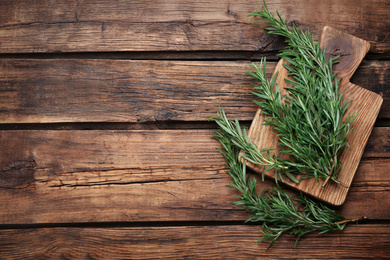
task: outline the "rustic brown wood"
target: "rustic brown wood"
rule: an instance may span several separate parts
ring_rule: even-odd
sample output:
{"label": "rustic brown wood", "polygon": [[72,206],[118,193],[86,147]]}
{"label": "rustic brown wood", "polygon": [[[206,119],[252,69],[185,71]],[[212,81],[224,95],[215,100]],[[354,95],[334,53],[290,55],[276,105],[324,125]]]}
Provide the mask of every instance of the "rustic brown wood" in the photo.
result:
{"label": "rustic brown wood", "polygon": [[390,227],[386,225],[365,225],[361,224],[350,226],[340,232],[332,232],[319,236],[315,234],[309,234],[302,238],[294,250],[294,235],[282,235],[270,250],[266,251],[267,243],[255,244],[260,235],[258,226],[241,226],[243,225],[159,227],[92,228],[53,228],[6,230],[0,231],[0,254],[6,259],[22,258],[35,259],[131,259],[268,259],[382,259],[388,255],[390,244]]}
{"label": "rustic brown wood", "polygon": [[[344,100],[351,100],[352,102],[348,109],[347,113],[354,114],[358,114],[351,127],[356,128],[348,135],[347,139],[350,149],[344,149],[339,158],[343,166],[338,178],[342,185],[333,182],[329,183],[325,186],[325,182],[320,179],[318,183],[314,178],[308,179],[296,183],[286,178],[285,183],[290,186],[313,196],[321,200],[334,205],[339,205],[343,204],[345,200],[368,139],[372,130],[383,101],[381,96],[351,83],[349,81],[369,49],[369,43],[363,40],[328,27],[324,27],[320,42],[322,49],[326,48],[326,52],[329,57],[341,55],[338,65],[334,68],[341,80],[340,85],[340,91],[343,95]],[[259,108],[249,130],[248,135],[257,146],[261,149],[272,147],[276,149],[276,153],[280,152],[281,146],[277,147],[278,138],[274,133],[273,127],[263,124],[266,117]],[[283,60],[279,61],[274,73],[279,73],[277,83],[279,87],[284,95],[288,94],[284,88],[289,85],[283,80],[288,76],[288,71],[282,65],[288,63]],[[248,166],[260,173],[263,171],[263,166],[248,163]],[[275,178],[274,172],[268,171],[264,174],[273,178]]]}
{"label": "rustic brown wood", "polygon": [[[0,131],[0,145],[2,149],[0,160],[0,209],[0,224],[64,223],[126,221],[195,221],[244,220],[249,216],[231,203],[239,193],[228,186],[230,179],[225,170],[223,157],[214,149],[219,145],[211,138],[212,130],[186,130],[82,131],[45,131],[23,130],[21,131]],[[340,209],[343,215],[347,217],[365,216],[371,219],[383,219],[390,215],[390,201],[387,196],[390,186],[388,171],[390,160],[374,158],[385,155],[389,156],[386,147],[369,144],[372,148],[368,158],[362,162],[357,173],[357,178],[352,187],[346,205]],[[273,184],[272,179],[264,183],[259,182],[259,191]],[[377,135],[389,132],[388,128],[378,128]]]}
{"label": "rustic brown wood", "polygon": [[377,127],[375,128],[374,128],[370,136],[366,147],[363,154],[363,157],[390,157],[390,133],[386,127]]}
{"label": "rustic brown wood", "polygon": [[338,73],[337,76],[341,80],[340,85],[343,85],[349,83],[351,78],[355,72],[366,55],[370,48],[370,44],[364,40],[351,35],[347,34],[335,29],[328,26],[325,26],[322,31],[320,42],[321,49],[325,49],[325,56],[329,59],[338,56],[337,62],[333,67],[334,71]]}
{"label": "rustic brown wood", "polygon": [[[358,1],[354,0],[266,0],[271,11],[278,9],[291,25],[293,21],[299,28],[311,30],[315,40],[319,40],[322,26],[329,25],[362,38],[371,43],[371,52],[350,80],[382,96],[384,100],[377,126],[371,135],[344,205],[336,208],[346,218],[368,217],[368,221],[350,225],[344,231],[304,237],[294,250],[294,236],[283,235],[269,251],[265,251],[267,244],[254,244],[260,236],[259,226],[243,224],[249,214],[232,204],[239,192],[229,187],[230,178],[225,172],[224,159],[215,149],[219,144],[211,138],[213,124],[206,119],[214,115],[221,103],[230,118],[236,117],[249,127],[257,108],[250,93],[253,80],[244,73],[251,68],[248,62],[267,56],[269,77],[274,70],[277,50],[283,48],[283,40],[266,33],[263,25],[246,16],[257,9],[255,0],[235,1],[226,0],[216,1],[173,0],[163,1],[115,0],[84,1],[74,0],[0,0],[0,182],[0,259],[322,259],[384,259],[389,255],[390,239],[390,174],[390,127],[390,83],[389,0]],[[336,47],[329,53],[340,54],[347,61],[352,55]],[[258,191],[275,184],[267,178],[264,183],[258,180]],[[296,197],[298,192],[282,187]]]}
{"label": "rustic brown wood", "polygon": [[376,219],[376,216],[382,216],[382,219],[388,219],[390,202],[388,197],[389,189],[387,185],[389,172],[389,160],[377,159],[378,160],[366,161],[362,161],[359,166],[356,175],[344,204],[339,208],[341,213],[349,218],[361,217],[365,216],[370,219]]}
{"label": "rustic brown wood", "polygon": [[[390,118],[390,107],[386,105],[389,103],[388,96],[389,98],[390,89],[387,84],[387,82],[390,82],[390,70],[378,63],[378,61],[366,62],[368,61],[363,61],[356,72],[351,79],[351,82],[357,84],[362,87],[374,92],[380,95],[384,100],[378,118]],[[373,79],[375,83],[372,85],[368,84],[368,81],[372,81]],[[364,76],[360,71],[365,71],[366,73]],[[374,76],[374,80],[372,77],[370,76]]]}
{"label": "rustic brown wood", "polygon": [[[267,34],[263,29],[263,25],[253,23],[247,15],[257,10],[256,1],[248,0],[234,4],[227,0],[203,2],[184,0],[150,2],[146,1],[88,1],[82,2],[71,0],[63,2],[43,1],[32,4],[29,0],[17,1],[8,0],[0,2],[0,53],[52,52],[131,51],[194,50],[252,50],[267,51],[280,49],[282,42]],[[326,24],[348,32],[369,41],[372,45],[372,51],[378,53],[389,52],[390,46],[387,38],[389,29],[388,16],[389,2],[385,0],[359,1],[348,0],[336,1],[328,0],[319,2],[314,0],[279,0],[275,1],[266,1],[271,12],[277,10],[290,22],[294,22],[302,29],[310,28],[317,40],[321,29]]]}
{"label": "rustic brown wood", "polygon": [[[204,121],[217,113],[219,103],[231,118],[237,117],[241,120],[252,120],[257,108],[253,102],[254,96],[249,92],[254,90],[250,83],[256,83],[244,73],[252,69],[247,61],[154,61],[55,59],[28,59],[0,59],[0,82],[1,86],[0,122],[5,123],[49,123],[72,122],[141,122],[178,120],[183,121]],[[352,82],[362,82],[361,86],[381,95],[385,100],[380,114],[380,118],[390,118],[390,61],[365,61],[352,78]],[[267,69],[269,77],[277,64],[269,61]]]}

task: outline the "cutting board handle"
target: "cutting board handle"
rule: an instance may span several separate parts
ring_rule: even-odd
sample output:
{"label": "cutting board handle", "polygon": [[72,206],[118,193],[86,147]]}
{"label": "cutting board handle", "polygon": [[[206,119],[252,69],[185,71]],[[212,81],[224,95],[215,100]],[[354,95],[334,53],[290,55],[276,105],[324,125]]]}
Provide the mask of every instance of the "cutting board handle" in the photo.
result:
{"label": "cutting board handle", "polygon": [[340,31],[335,29],[328,26],[325,26],[322,31],[320,40],[320,44],[321,48],[327,47],[325,52],[326,58],[334,57],[339,55],[340,57],[337,59],[338,63],[334,65],[333,70],[338,73],[338,78],[341,79],[341,84],[344,84],[350,81],[350,79],[358,67],[369,50],[370,46],[368,42],[364,40],[351,35]]}

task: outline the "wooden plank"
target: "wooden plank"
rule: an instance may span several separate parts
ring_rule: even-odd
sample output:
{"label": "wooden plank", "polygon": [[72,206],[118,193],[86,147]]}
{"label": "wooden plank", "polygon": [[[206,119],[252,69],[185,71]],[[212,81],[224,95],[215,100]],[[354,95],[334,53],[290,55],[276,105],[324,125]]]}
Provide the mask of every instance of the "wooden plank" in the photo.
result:
{"label": "wooden plank", "polygon": [[[362,87],[381,95],[385,102],[382,105],[380,113],[377,118],[390,118],[390,107],[385,104],[389,102],[390,93],[387,81],[390,82],[390,69],[382,67],[381,69],[380,61],[363,61],[351,79],[351,82],[356,84]],[[373,80],[376,82],[372,85],[367,82]],[[360,71],[364,71],[366,76]],[[369,76],[370,74],[374,76],[373,78]]]}
{"label": "wooden plank", "polygon": [[[134,51],[193,50],[223,50],[268,51],[280,49],[282,42],[265,33],[261,24],[254,24],[247,15],[258,10],[256,1],[248,0],[232,4],[229,0],[215,1],[198,1],[182,0],[150,2],[144,1],[108,1],[110,0],[80,2],[75,0],[63,1],[42,1],[32,4],[27,0],[20,1],[8,0],[0,3],[0,53],[47,52]],[[323,26],[327,25],[340,29],[367,40],[372,44],[372,51],[378,53],[389,52],[390,45],[387,39],[389,26],[388,18],[389,2],[385,0],[359,1],[358,3],[348,0],[336,1],[328,0],[319,2],[314,0],[276,0],[267,2],[270,11],[278,10],[289,21],[293,21],[302,29],[310,28],[317,40]]]}
{"label": "wooden plank", "polygon": [[374,128],[369,138],[369,140],[363,154],[363,157],[367,158],[368,157],[390,157],[390,133],[389,128],[385,127],[374,127]]}
{"label": "wooden plank", "polygon": [[352,216],[365,216],[370,219],[376,219],[379,215],[378,219],[389,219],[390,207],[390,200],[388,196],[390,180],[389,179],[389,160],[378,159],[376,160],[362,161],[360,164],[346,200],[342,207],[338,207],[341,213],[349,218],[355,218]]}
{"label": "wooden plank", "polygon": [[70,259],[194,259],[384,259],[388,257],[390,245],[390,225],[386,224],[368,225],[359,224],[349,226],[341,232],[332,232],[321,235],[309,234],[303,237],[294,250],[293,246],[295,237],[290,235],[282,235],[268,251],[266,251],[267,243],[254,244],[260,236],[259,227],[246,225],[212,226],[145,227],[95,228],[73,228],[69,227],[26,229],[6,229],[0,231],[0,254],[6,259],[17,259],[21,258],[34,259]]}
{"label": "wooden plank", "polygon": [[[214,149],[219,145],[211,138],[212,130],[108,131],[101,130],[87,131],[62,131],[23,130],[19,131],[0,131],[0,145],[2,149],[0,160],[0,224],[63,223],[88,222],[133,221],[191,221],[246,220],[248,214],[231,204],[238,192],[228,186],[230,179],[225,170],[223,157]],[[357,180],[353,185],[344,207],[340,208],[343,215],[347,217],[366,216],[372,219],[386,219],[390,214],[390,201],[388,197],[390,182],[388,171],[390,159],[367,158],[360,166],[356,175]],[[373,146],[369,156],[376,156],[373,150],[378,149],[378,154],[388,156],[388,152],[383,152],[381,146]],[[259,182],[259,191],[273,184],[272,179],[264,183]],[[388,128],[383,128],[383,132],[389,134]]]}
{"label": "wooden plank", "polygon": [[[180,121],[204,121],[208,118],[215,115],[220,103],[230,117],[237,117],[241,120],[252,120],[257,107],[252,101],[255,97],[249,92],[254,90],[250,83],[256,83],[244,73],[253,69],[245,61],[149,61],[109,60],[53,60],[49,59],[39,60],[0,59],[0,100],[0,122],[5,123],[48,123],[71,122],[134,122],[179,120]],[[365,61],[356,72],[352,82],[359,82],[360,86],[380,94],[385,100],[379,117],[390,118],[390,61]],[[271,74],[277,63],[269,62],[267,71]]]}
{"label": "wooden plank", "polygon": [[218,182],[219,177],[228,180],[223,170],[223,160],[215,150],[217,143],[211,139],[212,131],[207,131],[2,131],[0,141],[4,152],[1,157],[2,183],[0,208],[8,210],[1,210],[1,223],[50,223],[116,221],[152,221],[155,217],[165,221],[198,219],[207,220],[227,217],[224,207],[231,208],[231,202],[224,199],[223,192],[227,199],[231,189],[226,189],[228,181]]}

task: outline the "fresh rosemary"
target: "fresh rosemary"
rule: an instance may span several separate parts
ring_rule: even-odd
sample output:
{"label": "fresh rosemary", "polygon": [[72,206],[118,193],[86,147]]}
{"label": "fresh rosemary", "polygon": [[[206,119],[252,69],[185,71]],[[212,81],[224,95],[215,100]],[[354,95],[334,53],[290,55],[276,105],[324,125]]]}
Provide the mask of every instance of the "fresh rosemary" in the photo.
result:
{"label": "fresh rosemary", "polygon": [[[247,152],[253,152],[254,156],[262,156],[254,145],[248,138],[245,129],[241,128],[237,120],[233,121],[228,120],[222,108],[221,108],[217,116],[212,118],[221,128],[216,130],[214,136],[221,143],[222,149],[218,149],[224,157],[226,165],[228,168],[227,172],[233,180],[230,186],[240,191],[242,195],[237,197],[239,200],[233,203],[242,207],[252,214],[246,222],[263,222],[261,233],[264,235],[256,242],[260,243],[271,239],[271,241],[267,249],[284,233],[292,234],[297,236],[295,247],[300,238],[305,234],[316,231],[320,234],[336,230],[343,230],[347,223],[357,221],[360,219],[346,219],[335,211],[321,203],[317,203],[304,196],[301,194],[300,198],[295,199],[279,187],[275,187],[271,190],[264,190],[261,195],[257,195],[255,178],[250,179],[250,175],[246,171],[246,165],[239,157],[244,144],[248,146]],[[265,157],[266,160],[274,158]]]}
{"label": "fresh rosemary", "polygon": [[[318,181],[319,177],[325,181],[324,186],[329,179],[339,183],[338,177],[341,167],[338,157],[348,144],[346,138],[352,129],[351,124],[357,115],[349,115],[343,120],[350,102],[342,100],[342,94],[339,95],[339,81],[332,71],[333,64],[336,57],[326,61],[325,56],[325,51],[321,50],[319,43],[315,44],[309,31],[304,32],[296,28],[295,24],[290,28],[277,11],[277,18],[270,12],[265,3],[261,10],[249,16],[260,17],[264,19],[256,22],[266,22],[271,25],[266,29],[272,34],[280,35],[286,38],[287,48],[281,51],[278,55],[289,63],[284,65],[288,72],[291,79],[285,79],[291,86],[286,88],[290,95],[282,95],[278,87],[275,83],[277,74],[270,80],[265,77],[266,59],[261,60],[259,67],[254,63],[255,72],[247,72],[260,83],[253,85],[258,91],[253,93],[262,100],[255,102],[267,117],[264,124],[273,126],[278,138],[278,145],[283,147],[281,153],[288,154],[292,160],[275,161],[280,170],[280,164],[286,169],[280,172],[278,176],[285,172],[292,181],[297,181],[293,174],[301,175],[301,179],[314,177]],[[264,165],[261,161],[257,163]]]}
{"label": "fresh rosemary", "polygon": [[247,73],[260,83],[253,86],[259,91],[254,94],[262,100],[255,102],[267,117],[265,124],[273,126],[279,138],[279,144],[285,148],[279,153],[289,154],[290,159],[284,159],[274,153],[269,153],[275,148],[259,149],[250,139],[237,120],[228,120],[221,107],[216,117],[211,118],[220,126],[213,136],[221,143],[222,149],[218,149],[224,157],[228,168],[227,173],[234,179],[230,186],[240,191],[241,195],[234,204],[241,206],[252,214],[248,222],[263,222],[262,231],[263,236],[256,242],[271,241],[268,248],[285,232],[297,236],[295,246],[303,235],[315,231],[321,234],[335,230],[341,230],[350,222],[355,222],[360,219],[346,219],[335,211],[321,203],[313,201],[301,194],[299,198],[293,198],[278,186],[270,190],[264,190],[259,197],[256,191],[256,179],[247,175],[245,160],[263,166],[265,171],[274,170],[276,182],[285,176],[297,183],[300,179],[312,177],[325,180],[325,184],[330,179],[336,182],[341,166],[338,157],[343,149],[347,146],[346,137],[352,129],[351,124],[356,116],[345,115],[350,102],[342,100],[342,94],[339,95],[339,81],[332,69],[335,58],[326,61],[324,52],[319,45],[314,43],[309,32],[299,31],[293,23],[291,29],[277,12],[277,18],[270,12],[265,3],[260,11],[249,15],[262,18],[271,25],[267,29],[270,33],[284,36],[289,47],[280,52],[279,56],[288,62],[285,66],[291,79],[284,79],[292,86],[287,88],[289,95],[282,95],[276,83],[277,74],[270,80],[265,77],[266,59],[262,60],[259,66],[252,64],[256,71]]}

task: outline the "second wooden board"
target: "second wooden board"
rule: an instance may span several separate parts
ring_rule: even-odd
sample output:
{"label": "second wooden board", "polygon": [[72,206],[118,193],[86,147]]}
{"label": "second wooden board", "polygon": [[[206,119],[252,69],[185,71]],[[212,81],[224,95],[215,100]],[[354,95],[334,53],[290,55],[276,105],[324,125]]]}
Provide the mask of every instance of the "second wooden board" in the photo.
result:
{"label": "second wooden board", "polygon": [[[365,41],[350,35],[328,27],[324,27],[321,37],[320,43],[322,48],[326,48],[325,54],[329,57],[339,55],[338,62],[334,68],[341,80],[340,85],[340,92],[344,92],[343,98],[353,101],[346,113],[358,114],[352,125],[355,129],[348,135],[347,139],[350,149],[346,148],[342,153],[339,159],[342,163],[342,168],[339,176],[339,180],[343,185],[332,182],[323,187],[323,180],[317,182],[314,178],[302,180],[297,184],[285,178],[284,183],[294,188],[304,192],[318,199],[333,205],[339,205],[343,204],[345,200],[365,147],[374,125],[376,119],[383,101],[381,96],[349,82],[351,77],[359,65],[369,49],[369,44]],[[264,124],[265,115],[263,115],[259,109],[257,112],[248,132],[248,136],[256,144],[259,149],[270,148],[275,148],[276,153],[282,149],[277,147],[278,137],[274,133],[273,127]],[[288,85],[284,79],[288,76],[288,72],[283,66],[284,60],[280,60],[274,72],[278,72],[277,83],[282,91],[286,93],[285,87]],[[258,172],[262,172],[263,168],[262,166],[247,162],[249,167]],[[265,175],[274,177],[273,171],[267,171]]]}

